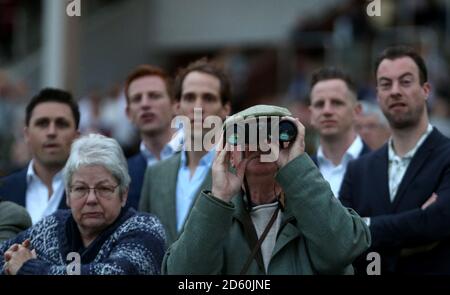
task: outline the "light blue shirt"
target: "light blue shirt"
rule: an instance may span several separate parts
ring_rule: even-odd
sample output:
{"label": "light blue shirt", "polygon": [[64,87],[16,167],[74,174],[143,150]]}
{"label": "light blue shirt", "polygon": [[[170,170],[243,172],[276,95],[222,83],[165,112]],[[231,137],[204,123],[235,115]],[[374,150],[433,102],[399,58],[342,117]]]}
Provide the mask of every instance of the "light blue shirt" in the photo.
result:
{"label": "light blue shirt", "polygon": [[196,195],[207,175],[212,165],[215,154],[215,148],[212,148],[209,152],[202,157],[194,173],[191,178],[189,167],[188,169],[187,162],[186,151],[181,151],[181,160],[180,167],[178,172],[176,188],[176,204],[177,226],[177,231],[180,232],[195,199]]}

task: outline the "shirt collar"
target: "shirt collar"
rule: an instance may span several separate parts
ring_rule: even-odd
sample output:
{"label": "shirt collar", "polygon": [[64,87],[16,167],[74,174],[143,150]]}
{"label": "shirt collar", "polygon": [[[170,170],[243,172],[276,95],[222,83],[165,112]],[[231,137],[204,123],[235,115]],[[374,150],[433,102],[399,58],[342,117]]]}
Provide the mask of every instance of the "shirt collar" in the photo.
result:
{"label": "shirt collar", "polygon": [[171,139],[167,145],[168,146],[172,149],[173,152],[177,152],[181,151],[184,143],[184,133],[183,128],[180,128],[179,130],[174,133]]}
{"label": "shirt collar", "polygon": [[143,141],[141,141],[140,146],[140,151],[141,153],[147,161],[151,159],[155,158],[155,157],[146,147]]}
{"label": "shirt collar", "polygon": [[[358,134],[355,139],[349,148],[347,149],[342,158],[344,161],[344,157],[349,157],[350,159],[351,160],[357,158],[360,154],[363,148],[363,143],[361,138]],[[319,145],[317,153],[317,158],[319,162],[321,162],[330,161],[326,157],[323,152],[322,146],[320,145]]]}
{"label": "shirt collar", "polygon": [[[183,144],[184,138],[184,134],[182,129],[180,129],[174,134],[169,142],[165,145],[161,151],[161,155],[159,156],[166,154],[172,154],[176,152],[181,151]],[[155,155],[150,152],[145,145],[143,141],[141,141],[140,146],[140,151],[141,153],[147,161],[147,162],[151,160],[156,159]]]}
{"label": "shirt collar", "polygon": [[[433,128],[431,124],[428,124],[426,132],[422,135],[414,147],[404,155],[401,159],[408,159],[412,158],[418,149],[426,139],[431,132],[432,132]],[[392,135],[388,142],[388,156],[390,161],[392,161],[396,158],[400,158],[397,154],[394,149]]]}
{"label": "shirt collar", "polygon": [[37,176],[34,170],[33,165],[34,161],[32,159],[29,163],[27,170],[26,178],[27,180],[27,184],[29,184],[32,180],[36,178]]}
{"label": "shirt collar", "polygon": [[350,155],[352,159],[353,159],[357,158],[360,154],[363,148],[363,143],[361,137],[358,135],[357,135],[351,146],[348,148],[345,154]]}
{"label": "shirt collar", "polygon": [[[206,166],[210,167],[211,166],[215,156],[216,150],[216,146],[212,147],[210,151],[207,153],[200,159],[199,166]],[[187,163],[187,154],[183,147],[181,154],[181,159],[180,166],[182,167],[186,167]]]}
{"label": "shirt collar", "polygon": [[[32,159],[29,163],[27,170],[26,177],[27,185],[31,183],[33,181],[38,180],[42,181],[36,173],[34,169],[34,160]],[[61,170],[56,174],[54,175],[53,180],[54,181],[62,181],[62,170]]]}

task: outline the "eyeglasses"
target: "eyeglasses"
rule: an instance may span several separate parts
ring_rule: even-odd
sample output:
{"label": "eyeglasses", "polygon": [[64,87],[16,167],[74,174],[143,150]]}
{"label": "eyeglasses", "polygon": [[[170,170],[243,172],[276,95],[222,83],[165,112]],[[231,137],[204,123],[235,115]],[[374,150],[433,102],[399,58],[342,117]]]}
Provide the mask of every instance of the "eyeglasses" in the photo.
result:
{"label": "eyeglasses", "polygon": [[93,187],[89,187],[84,185],[75,185],[70,187],[70,195],[75,199],[81,199],[85,197],[90,193],[91,189],[93,189],[96,197],[104,199],[108,199],[108,200],[112,198],[116,189],[119,185],[118,183],[116,186],[111,186],[105,185]]}

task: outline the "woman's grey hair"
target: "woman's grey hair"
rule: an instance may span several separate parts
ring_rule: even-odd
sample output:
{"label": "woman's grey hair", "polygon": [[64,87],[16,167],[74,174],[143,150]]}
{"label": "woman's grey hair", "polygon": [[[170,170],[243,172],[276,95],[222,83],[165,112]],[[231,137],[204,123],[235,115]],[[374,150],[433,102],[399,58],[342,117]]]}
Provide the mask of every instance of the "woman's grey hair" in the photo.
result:
{"label": "woman's grey hair", "polygon": [[118,182],[121,194],[127,189],[130,183],[130,177],[128,173],[128,166],[123,152],[120,146],[116,140],[99,134],[89,134],[79,138],[73,142],[71,149],[70,155],[63,170],[63,177],[67,196],[68,194],[73,174],[81,167],[86,166],[91,166],[95,165],[102,166],[109,171]]}

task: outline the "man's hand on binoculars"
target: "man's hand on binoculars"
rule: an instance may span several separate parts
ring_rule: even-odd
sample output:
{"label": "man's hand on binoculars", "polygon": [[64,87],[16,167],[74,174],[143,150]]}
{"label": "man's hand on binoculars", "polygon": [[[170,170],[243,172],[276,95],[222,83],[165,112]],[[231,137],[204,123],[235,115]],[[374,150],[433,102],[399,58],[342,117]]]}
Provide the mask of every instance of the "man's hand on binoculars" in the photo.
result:
{"label": "man's hand on binoculars", "polygon": [[[217,145],[217,154],[212,166],[212,195],[228,203],[240,190],[242,186],[247,165],[253,159],[260,156],[260,154],[256,153],[249,157],[242,159],[242,153],[240,152],[234,154],[240,159],[234,159],[234,163],[235,173],[230,172],[229,168],[231,157],[231,150],[234,150],[228,142],[224,145],[224,136],[222,134]],[[282,120],[290,120],[297,128],[297,135],[295,141],[291,142],[285,142],[283,147],[277,146],[281,143],[277,142],[268,143],[272,149],[278,149],[279,151],[278,157],[275,161],[279,168],[283,167],[292,160],[304,153],[305,145],[304,139],[305,131],[304,127],[297,118],[287,117],[283,117]]]}
{"label": "man's hand on binoculars", "polygon": [[212,166],[212,188],[211,192],[213,196],[222,200],[228,203],[232,198],[235,195],[240,191],[243,181],[246,167],[250,158],[243,159],[239,162],[235,168],[236,170],[236,174],[231,173],[229,170],[229,165],[231,157],[231,152],[229,148],[228,142],[224,147],[223,145],[223,133],[217,146],[217,154]]}
{"label": "man's hand on binoculars", "polygon": [[[281,168],[283,167],[292,160],[304,153],[305,147],[305,143],[304,139],[305,133],[305,127],[301,123],[298,118],[288,117],[283,117],[282,120],[288,120],[294,123],[297,127],[298,134],[294,142],[284,143],[280,143],[286,146],[278,147],[279,151],[278,158],[276,162],[278,167]],[[278,148],[273,145],[279,145],[275,142],[270,144],[273,146],[270,148]]]}

